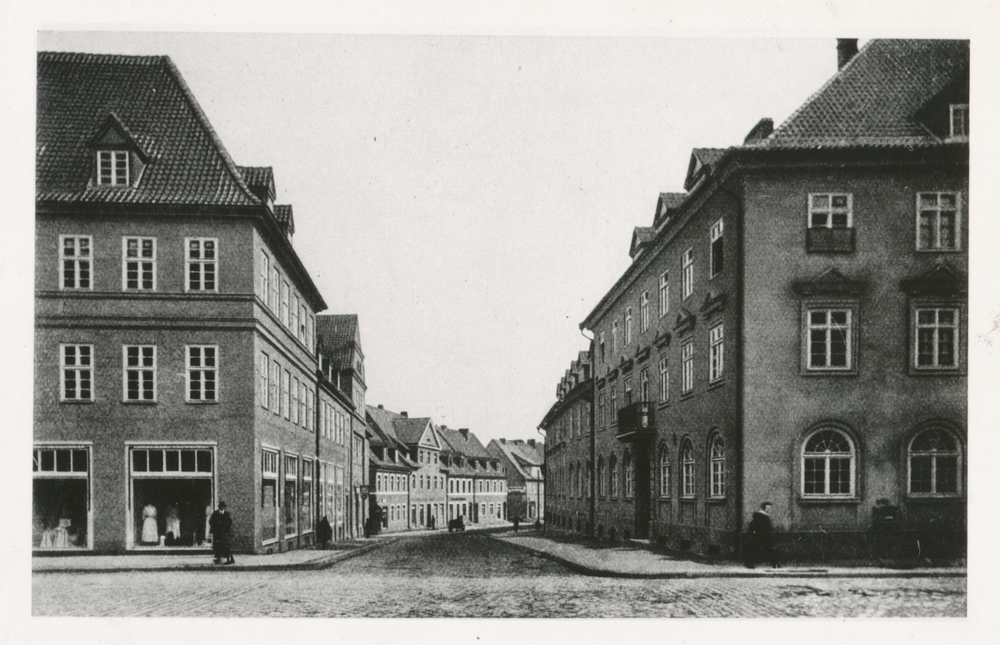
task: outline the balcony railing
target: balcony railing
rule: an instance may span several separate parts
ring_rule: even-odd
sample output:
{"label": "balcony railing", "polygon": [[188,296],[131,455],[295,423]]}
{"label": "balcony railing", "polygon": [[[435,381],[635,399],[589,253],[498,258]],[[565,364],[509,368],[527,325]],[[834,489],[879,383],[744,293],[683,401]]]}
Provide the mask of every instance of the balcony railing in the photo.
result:
{"label": "balcony railing", "polygon": [[618,422],[616,436],[620,441],[633,441],[655,435],[654,410],[655,406],[652,402],[639,401],[618,410],[617,417]]}
{"label": "balcony railing", "polygon": [[834,228],[816,227],[807,229],[807,251],[811,253],[852,253],[855,249],[855,228]]}

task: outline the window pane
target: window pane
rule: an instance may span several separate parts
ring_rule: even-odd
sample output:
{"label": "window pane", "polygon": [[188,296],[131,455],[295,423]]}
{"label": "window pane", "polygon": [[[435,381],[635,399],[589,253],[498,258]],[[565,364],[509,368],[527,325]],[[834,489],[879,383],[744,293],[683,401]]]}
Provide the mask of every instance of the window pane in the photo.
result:
{"label": "window pane", "polygon": [[850,494],[850,458],[832,458],[829,460],[830,470],[830,494]]}
{"label": "window pane", "polygon": [[72,450],[72,470],[75,472],[87,472],[88,469],[87,450]]}
{"label": "window pane", "polygon": [[44,472],[50,472],[55,470],[55,454],[53,450],[41,450],[41,470]]}
{"label": "window pane", "polygon": [[[212,453],[208,450],[199,450],[197,453],[197,472],[212,472]],[[274,468],[274,472],[277,472],[277,464],[275,461]]]}
{"label": "window pane", "polygon": [[60,449],[55,451],[56,453],[56,471],[61,472],[69,472],[72,470],[71,465],[71,451],[66,449]]}
{"label": "window pane", "polygon": [[910,491],[913,493],[932,493],[932,458],[928,456],[913,456],[910,462]]}
{"label": "window pane", "polygon": [[195,450],[182,450],[180,454],[181,460],[181,471],[186,472],[193,472],[196,470],[195,465]]}
{"label": "window pane", "polygon": [[133,460],[133,472],[146,472],[148,469],[148,455],[146,450],[133,450],[132,454]]}
{"label": "window pane", "polygon": [[957,457],[936,457],[936,493],[957,493]]}
{"label": "window pane", "polygon": [[163,467],[163,450],[152,450],[148,452],[149,464],[149,472],[163,472],[164,468]]}
{"label": "window pane", "polygon": [[165,470],[171,472],[176,472],[180,471],[179,458],[179,451],[175,450],[167,450],[165,453]]}
{"label": "window pane", "polygon": [[825,492],[824,488],[825,470],[825,460],[820,458],[809,458],[805,460],[804,489],[804,494],[821,494]]}
{"label": "window pane", "polygon": [[840,329],[831,329],[830,366],[842,367],[847,365],[847,335],[846,330]]}

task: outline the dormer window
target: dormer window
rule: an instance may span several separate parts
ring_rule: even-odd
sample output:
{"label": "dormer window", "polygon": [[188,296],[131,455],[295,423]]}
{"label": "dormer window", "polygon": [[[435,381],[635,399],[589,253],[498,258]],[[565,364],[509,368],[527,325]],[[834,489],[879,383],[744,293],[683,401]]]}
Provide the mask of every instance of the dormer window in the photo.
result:
{"label": "dormer window", "polygon": [[98,166],[97,181],[98,185],[121,185],[125,186],[129,185],[129,153],[126,151],[114,150],[98,150],[97,155]]}
{"label": "dormer window", "polygon": [[952,104],[950,107],[950,137],[969,137],[969,104]]}

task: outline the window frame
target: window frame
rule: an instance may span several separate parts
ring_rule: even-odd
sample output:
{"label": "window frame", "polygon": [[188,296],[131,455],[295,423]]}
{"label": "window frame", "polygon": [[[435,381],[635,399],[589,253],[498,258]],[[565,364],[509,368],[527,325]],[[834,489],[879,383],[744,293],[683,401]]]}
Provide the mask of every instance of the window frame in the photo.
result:
{"label": "window frame", "polygon": [[[94,547],[94,503],[93,464],[93,443],[89,441],[41,441],[32,444],[33,463],[32,484],[36,480],[67,479],[84,480],[86,484],[87,519],[86,526],[87,542],[85,546],[47,547],[36,547],[32,541],[32,551],[61,552],[71,552],[92,551]],[[58,470],[57,451],[70,451],[70,470]],[[53,466],[52,470],[42,470],[41,451],[53,451]],[[85,470],[76,469],[74,454],[77,450],[86,452],[84,459]],[[32,503],[34,506],[35,500],[33,491]]]}
{"label": "window frame", "polygon": [[[910,300],[910,315],[909,370],[911,374],[922,375],[963,374],[966,370],[966,354],[965,350],[966,336],[962,331],[967,328],[965,306],[952,300],[948,301],[929,299],[925,300]],[[936,331],[949,328],[954,331],[952,346],[954,358],[954,365],[920,365],[920,329],[932,329]],[[954,323],[950,328],[936,323],[933,327],[922,326],[919,320],[920,313],[932,310],[938,318],[942,311],[951,311],[954,315]],[[939,334],[935,332],[935,347],[934,358],[937,363],[939,351]]]}
{"label": "window frame", "polygon": [[[963,483],[964,453],[963,445],[956,433],[938,423],[923,424],[918,430],[913,433],[906,445],[906,494],[908,498],[917,499],[949,499],[962,498],[964,491]],[[913,447],[914,442],[923,435],[932,432],[938,432],[947,436],[955,445],[955,451],[940,452],[936,450],[914,452]],[[913,492],[913,461],[914,457],[931,457],[931,475],[930,479],[933,490],[929,492]],[[955,492],[937,492],[937,479],[938,459],[955,458]]]}
{"label": "window frame", "polygon": [[[184,283],[186,292],[219,293],[219,273],[218,268],[220,248],[218,238],[210,237],[184,237],[185,272]],[[198,287],[191,287],[191,272],[194,265],[199,266],[198,281]],[[212,266],[212,288],[204,287],[207,281],[205,268]],[[199,258],[191,258],[191,246],[192,242],[197,242]],[[209,259],[206,255],[206,243],[211,243],[212,247],[211,252],[213,257]]]}
{"label": "window frame", "polygon": [[270,410],[269,399],[270,359],[266,352],[261,352],[261,357],[259,369],[259,375],[261,386],[261,407],[266,410]]}
{"label": "window frame", "polygon": [[694,344],[692,339],[688,339],[681,345],[682,375],[682,396],[691,395],[694,391]]}
{"label": "window frame", "polygon": [[710,499],[725,499],[726,495],[726,462],[725,445],[722,437],[718,434],[714,434],[709,443],[709,483]]}
{"label": "window frame", "polygon": [[[825,424],[813,428],[803,436],[799,450],[799,495],[802,500],[855,500],[858,496],[857,476],[859,471],[859,450],[858,445],[853,436],[842,428],[836,425]],[[833,432],[838,434],[846,440],[850,449],[847,453],[829,451],[825,452],[807,452],[806,449],[811,439],[822,432]],[[848,493],[830,493],[831,470],[830,459],[849,459],[849,477],[848,481],[849,489]],[[824,491],[819,493],[813,492],[806,492],[807,459],[824,459]]]}
{"label": "window frame", "polygon": [[[853,212],[853,193],[843,192],[821,192],[819,193],[808,193],[807,220],[807,228],[848,229],[854,229]],[[845,226],[834,226],[833,220],[836,215],[846,215],[847,222]],[[824,214],[826,218],[826,223],[822,225],[814,225],[813,214]],[[833,206],[834,197],[846,197],[847,205],[843,207]],[[827,201],[826,207],[815,207],[813,198],[826,197]]]}
{"label": "window frame", "polygon": [[[128,150],[113,149],[103,148],[95,151],[97,168],[96,179],[96,185],[104,187],[131,187],[131,156]],[[109,181],[104,181],[105,160],[102,155],[109,155],[108,164],[108,175]],[[124,181],[119,181],[119,170],[124,171]],[[119,165],[120,161],[124,162],[122,169]]]}
{"label": "window frame", "polygon": [[[859,357],[858,352],[860,331],[859,326],[859,306],[857,300],[829,299],[803,301],[801,307],[801,374],[811,376],[834,376],[841,375],[852,376],[858,374]],[[848,338],[846,344],[846,366],[829,366],[833,340],[830,332],[834,323],[830,322],[830,314],[834,311],[844,311],[848,313]],[[825,344],[826,348],[827,366],[815,366],[811,365],[812,353],[812,329],[827,329]],[[820,311],[827,312],[827,322],[824,327],[816,326],[811,322],[811,314]]]}
{"label": "window frame", "polygon": [[[209,345],[185,345],[185,402],[196,404],[215,404],[219,402],[219,376],[220,354],[218,345],[207,344]],[[203,398],[192,398],[192,372],[198,372],[200,385],[199,393]],[[208,390],[206,386],[208,382],[205,373],[211,373],[211,381],[214,386],[213,399],[204,398],[204,396]],[[198,349],[201,356],[200,360],[205,366],[192,366],[192,350]],[[208,369],[206,352],[210,350],[214,355],[211,360],[214,361],[214,369]]]}
{"label": "window frame", "polygon": [[260,249],[261,265],[260,270],[259,297],[264,305],[270,308],[270,304],[268,299],[270,287],[269,285],[270,277],[270,259],[267,253],[264,249]]}
{"label": "window frame", "polygon": [[671,497],[670,490],[670,459],[669,450],[665,444],[659,445],[658,469],[657,473],[658,485],[658,497],[661,499],[668,499]]}
{"label": "window frame", "polygon": [[[94,260],[93,235],[59,234],[59,290],[86,290],[93,291],[94,279]],[[72,262],[73,280],[73,286],[65,286],[67,262]],[[87,262],[87,286],[81,286],[81,262]],[[74,256],[66,256],[66,239],[73,239]],[[87,253],[85,257],[79,254],[82,240],[86,240]]]}
{"label": "window frame", "polygon": [[[915,237],[915,251],[922,253],[953,253],[962,251],[962,192],[957,191],[920,191],[916,192]],[[946,196],[954,196],[954,238],[953,245],[949,247],[942,247],[940,242],[941,222],[941,214],[951,209],[941,209],[941,197]],[[921,247],[921,217],[924,212],[935,212],[934,243],[927,247]],[[935,195],[937,203],[935,208],[922,207],[921,202],[923,196]]]}
{"label": "window frame", "polygon": [[680,456],[681,464],[680,499],[689,500],[696,498],[695,475],[695,459],[694,455],[693,444],[689,438],[685,437],[681,445]]}
{"label": "window frame", "polygon": [[669,371],[669,357],[665,355],[659,357],[658,366],[660,380],[659,381],[659,403],[665,403],[669,402],[669,386],[670,382]]}
{"label": "window frame", "polygon": [[724,377],[724,323],[720,322],[709,329],[709,383],[714,384],[722,381]]}
{"label": "window frame", "polygon": [[684,251],[682,258],[682,302],[694,294],[694,267],[693,246]]}
{"label": "window frame", "polygon": [[661,318],[669,312],[669,270],[665,270],[659,277],[659,317]]}
{"label": "window frame", "polygon": [[[152,404],[158,402],[158,391],[157,376],[158,368],[157,345],[130,345],[124,344],[122,348],[122,381],[123,387],[122,402],[130,404]],[[136,371],[139,375],[138,381],[139,385],[138,389],[139,397],[135,399],[129,399],[128,375],[130,371]],[[141,377],[144,372],[151,372],[152,397],[148,399],[142,397],[144,379]],[[140,364],[131,369],[128,362],[128,349],[137,347]],[[144,349],[152,348],[152,366],[142,365]]]}
{"label": "window frame", "polygon": [[[969,103],[949,104],[949,138],[968,138],[970,130],[969,125]],[[962,123],[961,132],[956,132],[956,113],[962,114],[961,125]]]}
{"label": "window frame", "polygon": [[724,225],[723,218],[721,218],[711,225],[710,234],[709,257],[709,276],[710,280],[721,274],[724,270],[725,266],[724,259]]}
{"label": "window frame", "polygon": [[626,307],[624,321],[624,329],[623,348],[627,347],[632,341],[632,327],[633,329],[632,307]]}
{"label": "window frame", "polygon": [[650,321],[649,316],[649,295],[648,291],[644,291],[640,296],[640,333],[646,332],[649,328]]}
{"label": "window frame", "polygon": [[[60,401],[70,403],[93,403],[96,399],[95,386],[94,345],[83,343],[60,343],[59,348],[60,376],[59,380]],[[83,379],[80,374],[82,372],[89,372],[87,379],[90,383],[89,390],[89,397],[79,396],[83,389],[81,385]],[[74,373],[74,397],[67,397],[67,375],[70,371]],[[65,351],[69,348],[74,348],[74,365],[67,364],[67,355]],[[83,359],[81,350],[85,348],[88,350],[87,365],[81,364]]]}
{"label": "window frame", "polygon": [[[121,279],[122,291],[131,293],[142,292],[156,292],[158,279],[157,260],[157,238],[149,236],[122,235],[122,261],[121,265],[122,271]],[[136,263],[136,287],[129,287],[128,266],[130,262]],[[144,281],[143,275],[145,271],[144,264],[150,264],[151,287],[143,287]],[[136,249],[137,255],[131,259],[128,255],[128,244],[129,240],[136,240],[138,244]],[[142,244],[147,241],[151,242],[151,248],[152,254],[151,258],[146,258],[141,255],[143,249]]]}

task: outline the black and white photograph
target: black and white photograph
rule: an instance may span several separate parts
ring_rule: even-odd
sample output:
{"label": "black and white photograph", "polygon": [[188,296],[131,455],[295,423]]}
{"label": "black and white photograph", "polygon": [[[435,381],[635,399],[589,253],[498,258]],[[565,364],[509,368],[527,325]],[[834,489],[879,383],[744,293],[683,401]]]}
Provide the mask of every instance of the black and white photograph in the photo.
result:
{"label": "black and white photograph", "polygon": [[[169,618],[198,634],[197,619],[363,619],[306,622],[316,635],[350,625],[356,641],[468,638],[560,638],[554,624],[570,624],[583,637],[622,640],[614,622],[562,623],[558,619],[826,619],[797,625],[896,626],[896,638],[948,637],[948,623],[971,629],[969,573],[989,576],[993,561],[975,556],[990,536],[983,442],[992,429],[1000,307],[991,277],[998,215],[978,165],[994,139],[971,145],[971,104],[997,107],[978,57],[995,47],[969,13],[940,27],[927,15],[894,31],[882,21],[830,21],[821,28],[740,30],[700,23],[673,32],[669,15],[641,5],[661,25],[471,26],[384,23],[264,25],[238,22],[36,23],[18,46],[28,65],[18,78],[34,160],[20,154],[16,241],[26,267],[9,307],[13,362],[15,454],[32,450],[31,476],[18,470],[15,558],[23,638],[55,620],[90,618],[83,641],[124,642],[139,636],[99,631],[119,619]],[[738,621],[643,622],[647,629],[743,630]],[[281,620],[236,632],[249,640],[282,638]],[[448,619],[556,619],[542,624]]]}

